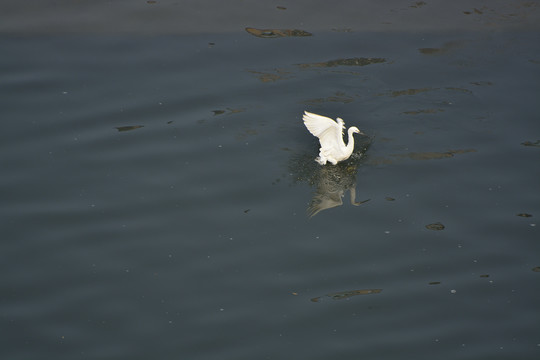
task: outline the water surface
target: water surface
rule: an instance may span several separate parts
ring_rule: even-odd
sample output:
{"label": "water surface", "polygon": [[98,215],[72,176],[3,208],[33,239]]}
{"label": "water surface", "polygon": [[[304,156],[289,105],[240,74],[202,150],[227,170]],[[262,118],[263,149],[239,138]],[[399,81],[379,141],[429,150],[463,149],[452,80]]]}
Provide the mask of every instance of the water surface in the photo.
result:
{"label": "water surface", "polygon": [[[371,32],[367,31],[314,31],[310,37],[258,38],[241,29],[237,32],[177,35],[91,34],[2,35],[2,130],[0,134],[2,253],[2,358],[224,359],[327,359],[331,358],[424,359],[537,359],[540,349],[538,331],[540,178],[540,141],[539,104],[540,46],[533,30]],[[301,114],[305,110],[343,119],[371,136],[359,139],[353,160],[335,167],[320,167],[313,161],[318,151],[317,142],[302,125]],[[344,202],[309,217],[308,208],[322,199]]]}

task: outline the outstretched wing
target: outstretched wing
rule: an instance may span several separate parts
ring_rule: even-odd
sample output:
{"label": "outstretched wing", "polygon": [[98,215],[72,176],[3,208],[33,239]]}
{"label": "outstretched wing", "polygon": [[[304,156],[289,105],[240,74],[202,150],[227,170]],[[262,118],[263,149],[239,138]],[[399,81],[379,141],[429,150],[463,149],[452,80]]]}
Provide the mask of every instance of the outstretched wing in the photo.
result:
{"label": "outstretched wing", "polygon": [[337,128],[340,133],[341,131],[341,126],[332,119],[324,116],[319,115],[305,111],[303,117],[304,124],[307,128],[314,136],[318,137],[329,129]]}
{"label": "outstretched wing", "polygon": [[310,133],[319,138],[321,146],[321,150],[326,151],[334,149],[338,150],[343,143],[343,135],[344,123],[342,119],[338,119],[339,123],[327,117],[315,114],[305,111],[303,117],[304,124],[310,132]]}

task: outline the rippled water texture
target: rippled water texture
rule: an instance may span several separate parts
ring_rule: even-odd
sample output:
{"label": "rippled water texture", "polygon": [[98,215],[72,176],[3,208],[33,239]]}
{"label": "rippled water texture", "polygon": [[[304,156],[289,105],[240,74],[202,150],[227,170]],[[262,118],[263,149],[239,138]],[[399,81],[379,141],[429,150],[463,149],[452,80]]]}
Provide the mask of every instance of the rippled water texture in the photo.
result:
{"label": "rippled water texture", "polygon": [[[536,29],[492,29],[457,31],[362,31],[340,28],[316,29],[294,26],[245,24],[236,31],[180,34],[91,33],[2,34],[0,165],[2,239],[1,243],[0,356],[4,359],[357,359],[535,359],[539,358],[540,204],[540,45]],[[369,137],[358,137],[353,158],[334,167],[315,164],[319,146],[301,122],[303,110],[344,119],[347,126],[357,126]],[[479,7],[460,11],[465,16],[495,15]],[[411,2],[408,12],[429,5]]]}

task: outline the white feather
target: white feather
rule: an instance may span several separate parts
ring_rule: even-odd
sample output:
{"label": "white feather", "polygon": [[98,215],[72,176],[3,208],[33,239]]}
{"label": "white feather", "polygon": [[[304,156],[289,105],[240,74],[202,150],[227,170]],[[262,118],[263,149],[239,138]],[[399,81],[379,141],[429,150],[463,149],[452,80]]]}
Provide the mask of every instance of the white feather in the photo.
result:
{"label": "white feather", "polygon": [[362,133],[355,127],[348,128],[348,144],[346,145],[343,140],[343,131],[345,128],[345,123],[341,118],[337,118],[337,122],[330,118],[305,111],[303,117],[304,124],[311,134],[319,138],[320,146],[319,156],[316,160],[319,164],[323,165],[330,161],[334,165],[341,161],[348,159],[351,155],[354,148],[354,142],[353,133]]}

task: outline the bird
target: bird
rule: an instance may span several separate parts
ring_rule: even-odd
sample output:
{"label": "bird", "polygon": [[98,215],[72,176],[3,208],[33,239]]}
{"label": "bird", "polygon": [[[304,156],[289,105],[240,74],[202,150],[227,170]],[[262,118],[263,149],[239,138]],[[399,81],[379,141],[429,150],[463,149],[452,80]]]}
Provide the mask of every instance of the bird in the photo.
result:
{"label": "bird", "polygon": [[348,142],[346,145],[343,140],[343,131],[345,128],[345,123],[339,116],[335,121],[328,117],[304,111],[303,118],[304,123],[309,132],[319,139],[320,145],[319,157],[314,160],[322,166],[329,162],[334,165],[341,161],[346,160],[350,157],[354,149],[354,141],[353,134],[356,133],[367,136],[356,127],[352,126],[347,130],[348,136]]}

